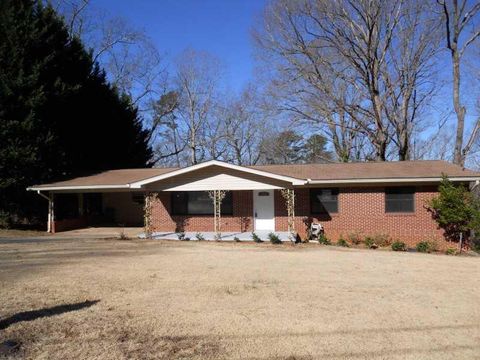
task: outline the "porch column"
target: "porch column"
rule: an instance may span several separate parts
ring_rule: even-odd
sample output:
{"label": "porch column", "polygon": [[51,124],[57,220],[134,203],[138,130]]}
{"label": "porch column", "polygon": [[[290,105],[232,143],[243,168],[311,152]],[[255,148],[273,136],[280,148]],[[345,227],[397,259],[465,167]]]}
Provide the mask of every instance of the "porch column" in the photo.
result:
{"label": "porch column", "polygon": [[285,200],[286,205],[287,209],[287,215],[288,231],[290,235],[289,234],[291,242],[295,242],[296,238],[295,227],[295,194],[294,189],[282,189],[281,192],[282,195]]}
{"label": "porch column", "polygon": [[47,228],[47,232],[50,233],[54,233],[55,231],[55,227],[54,223],[55,219],[54,208],[54,193],[50,192],[49,194],[48,201],[48,211]]}

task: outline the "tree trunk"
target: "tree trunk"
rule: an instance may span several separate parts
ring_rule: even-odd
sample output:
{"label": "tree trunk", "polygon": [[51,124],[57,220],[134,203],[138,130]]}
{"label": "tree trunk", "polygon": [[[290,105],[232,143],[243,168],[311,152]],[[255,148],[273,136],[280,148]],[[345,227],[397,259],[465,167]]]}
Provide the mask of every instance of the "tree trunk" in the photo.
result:
{"label": "tree trunk", "polygon": [[460,60],[456,43],[452,50],[453,72],[453,95],[454,109],[457,116],[457,126],[455,142],[454,155],[454,163],[463,166],[465,158],[462,153],[463,146],[464,124],[466,109],[462,105],[460,101]]}

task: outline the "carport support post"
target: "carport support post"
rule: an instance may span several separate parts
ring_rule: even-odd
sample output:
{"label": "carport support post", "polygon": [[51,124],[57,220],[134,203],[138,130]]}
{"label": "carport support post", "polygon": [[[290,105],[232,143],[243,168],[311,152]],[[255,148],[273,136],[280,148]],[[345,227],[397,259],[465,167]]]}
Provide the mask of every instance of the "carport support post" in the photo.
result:
{"label": "carport support post", "polygon": [[54,205],[54,193],[50,192],[48,198],[48,217],[47,232],[52,233],[56,232],[55,231],[54,220],[55,222]]}

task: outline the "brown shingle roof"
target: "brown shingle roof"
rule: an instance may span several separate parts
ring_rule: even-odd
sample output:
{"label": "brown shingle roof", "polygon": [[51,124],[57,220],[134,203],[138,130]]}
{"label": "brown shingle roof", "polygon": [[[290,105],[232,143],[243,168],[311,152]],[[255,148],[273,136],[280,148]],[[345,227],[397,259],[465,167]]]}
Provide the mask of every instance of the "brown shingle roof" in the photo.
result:
{"label": "brown shingle roof", "polygon": [[370,162],[348,163],[310,164],[276,165],[269,165],[251,166],[252,168],[277,174],[287,176],[304,179],[321,180],[365,179],[402,178],[417,178],[440,177],[443,173],[451,177],[474,176],[480,176],[480,173],[469,170],[445,161],[435,160],[419,160],[415,161]]}
{"label": "brown shingle roof", "polygon": [[111,170],[95,174],[89,176],[79,177],[64,181],[34,186],[34,188],[60,186],[97,186],[116,185],[114,186],[124,185],[166,173],[175,170],[175,168],[142,168],[140,169],[127,169]]}
{"label": "brown shingle roof", "polygon": [[[374,179],[405,178],[439,178],[443,173],[452,178],[457,177],[480,177],[480,173],[465,169],[445,161],[425,161],[347,163],[313,164],[269,165],[250,166],[250,168],[278,175],[288,176],[299,179],[324,180]],[[178,168],[145,168],[143,169],[124,169],[107,171],[92,175],[54,183],[38,185],[32,188],[64,187],[73,186],[121,186],[167,173],[175,170]]]}

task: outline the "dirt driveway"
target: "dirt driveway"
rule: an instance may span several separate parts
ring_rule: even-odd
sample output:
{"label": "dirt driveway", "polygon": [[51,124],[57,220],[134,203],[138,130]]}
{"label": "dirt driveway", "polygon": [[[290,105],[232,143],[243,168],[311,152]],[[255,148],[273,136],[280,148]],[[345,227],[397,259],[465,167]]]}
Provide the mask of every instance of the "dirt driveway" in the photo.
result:
{"label": "dirt driveway", "polygon": [[10,340],[2,349],[8,348],[12,358],[76,359],[94,358],[103,359],[375,359],[480,359],[480,258],[474,258],[364,250],[357,250],[311,245],[274,247],[268,244],[147,241],[143,240],[45,239],[0,242],[0,343]]}

